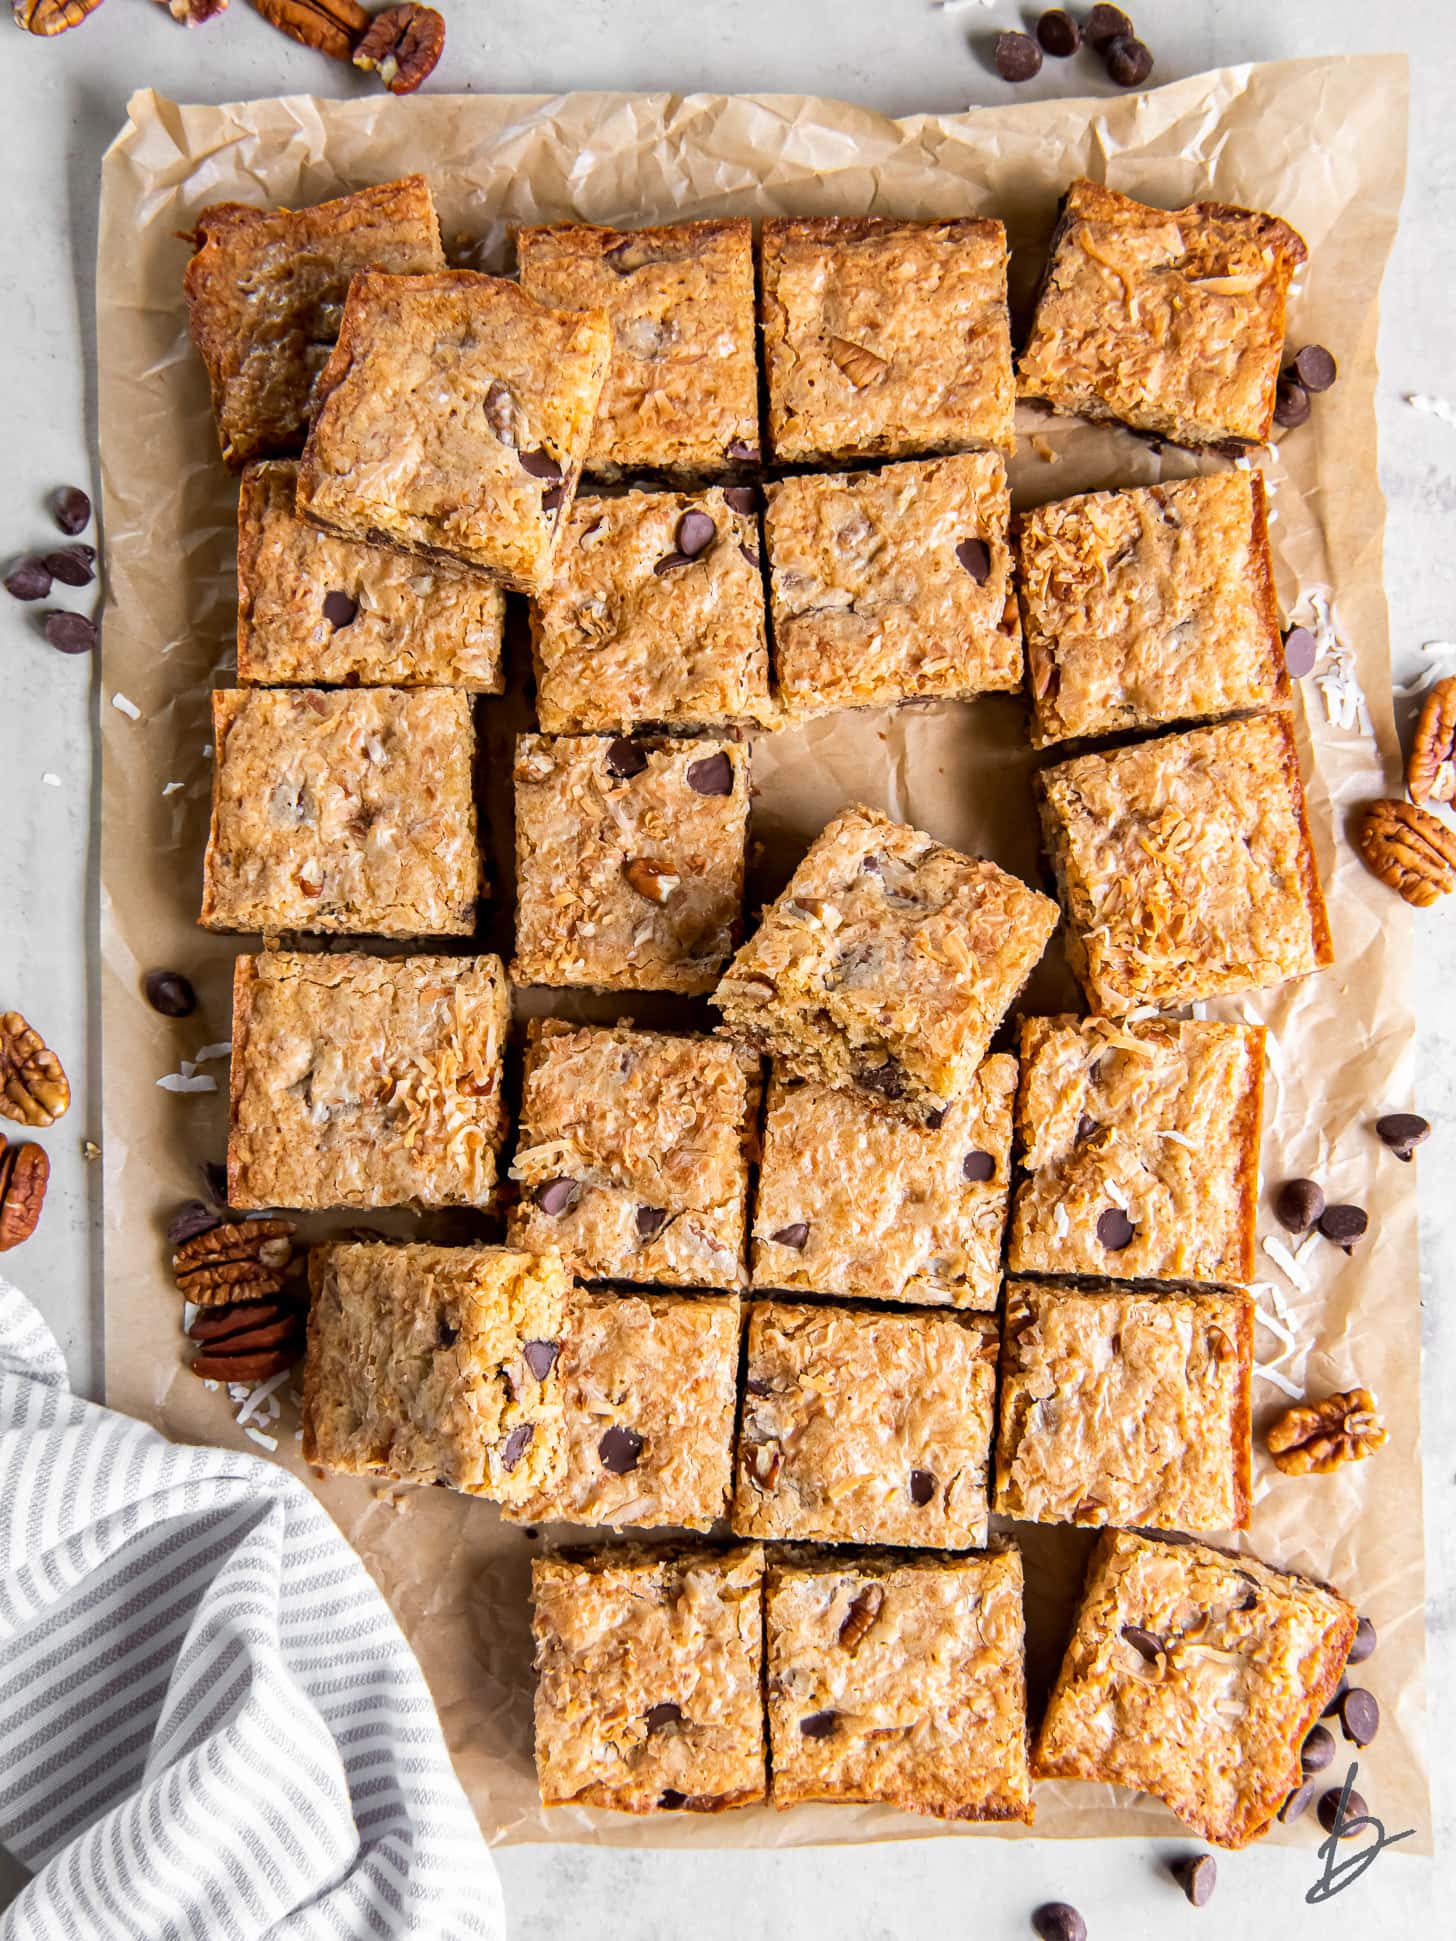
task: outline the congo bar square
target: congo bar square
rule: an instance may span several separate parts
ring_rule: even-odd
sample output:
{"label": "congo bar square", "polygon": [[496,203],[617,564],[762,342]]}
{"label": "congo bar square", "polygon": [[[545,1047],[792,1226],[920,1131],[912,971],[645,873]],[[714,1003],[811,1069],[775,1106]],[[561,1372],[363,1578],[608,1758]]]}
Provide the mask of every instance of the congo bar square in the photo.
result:
{"label": "congo bar square", "polygon": [[642,1814],[663,1810],[715,1812],[763,1800],[767,1789],[762,1692],[763,1550],[754,1544],[724,1549],[661,1545],[564,1552],[532,1562],[535,1652],[535,1759],[543,1805],[577,1804]]}
{"label": "congo bar square", "polygon": [[845,1553],[770,1558],[766,1594],[768,1703],[773,1803],[781,1809],[806,1801],[881,1803],[949,1820],[1033,1821],[1028,1758],[1021,1557],[1009,1547],[981,1555],[903,1558]]}
{"label": "congo bar square", "polygon": [[560,1379],[556,1367],[570,1281],[558,1258],[498,1248],[377,1243],[330,1244],[310,1251],[310,1302],[303,1400],[303,1459],[337,1473],[416,1483],[439,1483],[504,1504],[521,1501],[558,1480],[566,1457]]}
{"label": "congo bar square", "polygon": [[1251,1557],[1109,1531],[1094,1552],[1076,1624],[1033,1751],[1032,1776],[1126,1785],[1160,1799],[1201,1838],[1226,1849],[1243,1847],[1266,1830],[1283,1801],[1301,1783],[1301,1748],[1337,1686],[1355,1635],[1357,1613],[1342,1597],[1309,1579],[1276,1571]]}
{"label": "congo bar square", "polygon": [[242,686],[338,686],[449,687],[496,694],[503,690],[502,639],[505,600],[500,588],[473,571],[443,559],[428,561],[339,538],[302,522],[294,511],[297,463],[281,460],[249,466],[242,477],[238,519],[238,679]]}
{"label": "congo bar square", "polygon": [[463,269],[428,276],[395,277],[365,272],[351,284],[337,344],[319,382],[320,402],[300,467],[297,506],[303,517],[345,538],[463,562],[515,591],[540,592],[549,584],[564,511],[575,492],[610,351],[611,329],[601,311],[572,313],[539,306],[512,282]]}
{"label": "congo bar square", "polygon": [[1017,369],[1019,393],[1084,417],[1115,421],[1195,448],[1231,440],[1256,447],[1269,441],[1284,343],[1286,297],[1291,279],[1308,255],[1303,240],[1278,217],[1211,202],[1164,212],[1086,179],[1074,182],[1065,196],[1030,337]]}
{"label": "congo bar square", "polygon": [[1014,401],[1007,294],[1007,245],[1000,221],[970,218],[925,222],[837,217],[766,219],[761,233],[762,312],[771,454],[778,464],[909,457],[988,448],[1012,450]]}
{"label": "congo bar square", "polygon": [[351,278],[369,268],[400,275],[425,274],[445,267],[438,224],[426,178],[415,174],[300,211],[260,210],[236,203],[213,205],[199,214],[184,283],[191,333],[207,369],[223,458],[236,469],[252,459],[300,452],[317,402],[318,379],[337,337]]}
{"label": "congo bar square", "polygon": [[1042,771],[1037,780],[1045,838],[1066,912],[1068,956],[1094,1011],[1118,1017],[1144,1005],[1168,1009],[1309,974],[1334,960],[1327,916],[1310,836],[1293,732],[1287,714],[1273,713],[1160,738],[1103,754],[1084,755]]}
{"label": "congo bar square", "polygon": [[474,740],[469,698],[460,693],[382,689],[347,691],[246,689],[213,693],[215,759],[211,824],[204,867],[203,926],[213,930],[339,932],[394,936],[469,935],[482,879],[472,788]]}
{"label": "congo bar square", "polygon": [[613,480],[636,471],[656,471],[679,479],[726,477],[759,460],[752,224],[742,217],[678,223],[626,232],[577,223],[523,228],[516,235],[522,289],[542,304],[573,310],[598,309],[611,319],[612,355],[585,463],[591,475]]}

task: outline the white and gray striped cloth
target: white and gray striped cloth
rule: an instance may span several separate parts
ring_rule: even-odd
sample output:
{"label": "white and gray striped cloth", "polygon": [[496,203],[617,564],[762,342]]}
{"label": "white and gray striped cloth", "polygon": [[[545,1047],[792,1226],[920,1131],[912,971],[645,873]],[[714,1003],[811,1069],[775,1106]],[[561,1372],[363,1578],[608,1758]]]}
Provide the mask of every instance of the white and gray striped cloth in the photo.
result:
{"label": "white and gray striped cloth", "polygon": [[0,1941],[232,1941],[428,1937],[430,1941],[498,1941],[505,1929],[496,1873],[443,1743],[432,1701],[412,1653],[366,1571],[301,1483],[265,1461],[225,1450],[172,1446],[151,1429],[72,1395],[60,1350],[34,1308],[0,1278],[0,1842],[35,1875],[0,1921]]}

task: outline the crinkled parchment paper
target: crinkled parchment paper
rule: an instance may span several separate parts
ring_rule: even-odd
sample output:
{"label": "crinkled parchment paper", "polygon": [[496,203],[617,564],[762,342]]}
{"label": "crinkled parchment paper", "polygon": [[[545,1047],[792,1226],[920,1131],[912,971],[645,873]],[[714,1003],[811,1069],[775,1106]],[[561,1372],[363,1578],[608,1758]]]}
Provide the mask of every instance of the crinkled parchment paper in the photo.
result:
{"label": "crinkled parchment paper", "polygon": [[[1423,1627],[1415,1172],[1379,1147],[1371,1119],[1409,1100],[1408,912],[1354,860],[1345,825],[1358,802],[1396,787],[1374,411],[1377,291],[1396,222],[1405,158],[1405,67],[1400,59],[1338,59],[1227,69],[1122,100],[1041,103],[899,122],[824,99],[639,96],[324,101],[302,98],[190,109],[141,93],[104,165],[99,277],[101,435],[109,573],[104,655],[104,970],[108,1399],[179,1437],[243,1443],[225,1392],[208,1392],[185,1372],[161,1229],[174,1203],[197,1193],[197,1162],[224,1154],[226,1065],[216,1094],[173,1096],[154,1082],[208,1042],[227,1039],[232,942],[195,929],[209,787],[208,689],[231,681],[235,485],[218,462],[203,373],[186,337],[180,282],[195,214],[217,199],[302,205],[418,168],[430,174],[454,255],[490,268],[508,263],[508,224],[571,217],[623,225],[735,213],[999,214],[1011,230],[1017,301],[1032,287],[1061,189],[1083,171],[1160,205],[1208,197],[1279,211],[1305,234],[1312,256],[1290,313],[1293,339],[1330,345],[1341,380],[1268,458],[1280,596],[1303,619],[1322,593],[1368,704],[1367,725],[1330,721],[1316,680],[1303,682],[1303,749],[1319,856],[1330,893],[1339,964],[1318,978],[1221,1007],[1273,1030],[1265,1178],[1316,1173],[1331,1197],[1369,1206],[1373,1232],[1354,1258],[1316,1242],[1295,1287],[1262,1255],[1260,1272],[1281,1294],[1296,1344],[1279,1368],[1297,1387],[1370,1386],[1384,1405],[1392,1441],[1378,1458],[1325,1479],[1282,1479],[1260,1451],[1250,1549],[1272,1562],[1332,1578],[1378,1623],[1381,1649],[1367,1672],[1386,1714],[1378,1744],[1362,1757],[1362,1789],[1390,1828],[1429,1827],[1422,1749]],[[540,1813],[531,1770],[527,1536],[502,1529],[492,1507],[423,1489],[396,1507],[367,1485],[307,1478],[288,1405],[272,1433],[363,1554],[421,1655],[460,1771],[490,1837],[684,1845],[862,1841],[954,1830],[880,1809],[811,1807],[639,1822],[595,1812]],[[1018,704],[1003,698],[833,719],[756,745],[756,895],[777,887],[810,836],[846,801],[863,798],[1036,879],[1036,838]],[[1155,480],[1193,465],[1129,436],[1026,413],[1012,479],[1019,503]],[[1076,1532],[1026,1530],[1032,1687],[1039,1700],[1065,1634],[1088,1541]],[[1155,1805],[1088,1785],[1038,1788],[1040,1835],[1166,1834],[1175,1824]],[[483,703],[484,782],[495,882],[510,889],[509,742],[526,718],[518,625],[512,697]],[[199,1016],[180,1026],[147,1010],[137,979],[157,964],[184,969],[204,994]],[[621,1006],[554,996],[558,1011],[705,1016],[655,999]],[[1067,979],[1055,951],[1027,999],[1033,1009],[1067,1002]],[[431,1223],[450,1239],[492,1235],[489,1220],[467,1214]],[[508,944],[509,895],[483,915],[482,940]],[[1259,1422],[1286,1403],[1276,1387],[1258,1380]],[[108,704],[118,689],[142,711],[134,722]],[[1263,1358],[1284,1352],[1277,1334],[1259,1330]],[[1271,1836],[1314,1844],[1307,1824]]]}

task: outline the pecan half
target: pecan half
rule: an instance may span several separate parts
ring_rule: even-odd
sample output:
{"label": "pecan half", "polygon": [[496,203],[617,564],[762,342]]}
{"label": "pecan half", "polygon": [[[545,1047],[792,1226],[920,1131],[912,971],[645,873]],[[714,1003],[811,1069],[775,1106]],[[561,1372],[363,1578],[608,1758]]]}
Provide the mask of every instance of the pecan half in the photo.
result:
{"label": "pecan half", "polygon": [[1380,800],[1366,806],[1357,829],[1357,845],[1365,862],[1378,877],[1413,906],[1426,907],[1456,887],[1456,836],[1442,821],[1420,806],[1394,800]]}
{"label": "pecan half", "polygon": [[202,24],[222,13],[227,8],[228,0],[157,0],[157,4],[166,6],[175,21],[190,27]]}
{"label": "pecan half", "polygon": [[1331,1395],[1318,1403],[1306,1403],[1290,1409],[1266,1431],[1266,1446],[1281,1471],[1288,1474],[1326,1473],[1347,1462],[1363,1460],[1386,1444],[1387,1437],[1374,1396],[1367,1389],[1359,1388]]}
{"label": "pecan half", "polygon": [[831,359],[856,388],[866,388],[880,378],[888,367],[885,361],[865,347],[838,336],[829,336],[828,349]]}
{"label": "pecan half", "polygon": [[838,1640],[841,1648],[853,1652],[872,1627],[884,1603],[884,1588],[876,1582],[863,1587],[854,1598],[841,1625]]}
{"label": "pecan half", "polygon": [[1449,803],[1456,799],[1456,675],[1436,682],[1426,698],[1417,721],[1407,769],[1407,786],[1413,802],[1435,801]]}
{"label": "pecan half", "polygon": [[294,1224],[285,1220],[268,1219],[224,1224],[194,1237],[174,1252],[172,1264],[176,1284],[186,1299],[198,1305],[219,1306],[241,1299],[266,1299],[279,1293],[293,1253]]}
{"label": "pecan half", "polygon": [[414,4],[388,7],[375,16],[370,28],[353,53],[353,64],[364,71],[376,71],[391,93],[402,95],[414,92],[436,67],[444,46],[445,22],[437,9]]}
{"label": "pecan half", "polygon": [[13,1146],[0,1136],[0,1254],[18,1246],[33,1235],[40,1220],[49,1176],[49,1159],[43,1148],[30,1142]]}
{"label": "pecan half", "polygon": [[78,25],[101,4],[101,0],[12,0],[14,16],[19,26],[37,36],[51,37]]}
{"label": "pecan half", "polygon": [[264,19],[300,44],[339,60],[351,60],[356,43],[370,28],[370,15],[352,0],[249,0],[253,7]]}
{"label": "pecan half", "polygon": [[647,900],[659,905],[665,905],[681,882],[679,876],[646,859],[630,858],[623,864],[623,873],[631,888]]}
{"label": "pecan half", "polygon": [[20,1013],[11,1011],[0,1016],[0,1115],[30,1127],[46,1128],[62,1117],[70,1105],[70,1086],[59,1060]]}
{"label": "pecan half", "polygon": [[301,1310],[290,1305],[265,1301],[244,1301],[213,1307],[195,1315],[186,1333],[202,1350],[191,1364],[192,1372],[202,1378],[229,1381],[260,1381],[292,1365],[303,1351],[305,1319]]}

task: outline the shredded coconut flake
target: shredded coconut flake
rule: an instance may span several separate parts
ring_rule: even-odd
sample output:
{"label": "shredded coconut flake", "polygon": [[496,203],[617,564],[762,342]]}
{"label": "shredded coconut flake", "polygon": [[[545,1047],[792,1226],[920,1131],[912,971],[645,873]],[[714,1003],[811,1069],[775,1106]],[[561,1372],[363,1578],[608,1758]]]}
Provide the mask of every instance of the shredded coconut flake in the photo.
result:
{"label": "shredded coconut flake", "polygon": [[204,1388],[210,1392],[217,1392],[221,1385],[217,1380],[209,1379],[204,1381]]}
{"label": "shredded coconut flake", "polygon": [[1058,1203],[1054,1209],[1054,1232],[1057,1239],[1065,1238],[1070,1229],[1070,1222],[1065,1207]]}
{"label": "shredded coconut flake", "polygon": [[273,1395],[278,1388],[288,1379],[292,1371],[289,1367],[250,1390],[236,1418],[239,1426],[244,1426]]}
{"label": "shredded coconut flake", "polygon": [[1133,1009],[1126,1014],[1123,1023],[1133,1023],[1156,1017],[1158,1013],[1158,1008],[1150,1003]]}
{"label": "shredded coconut flake", "polygon": [[1252,1372],[1270,1383],[1292,1400],[1298,1401],[1303,1393],[1300,1387],[1286,1378],[1272,1366],[1255,1362]]}
{"label": "shredded coconut flake", "polygon": [[141,710],[123,693],[119,691],[112,695],[111,703],[113,707],[133,721],[141,720]]}
{"label": "shredded coconut flake", "polygon": [[1265,1253],[1276,1265],[1289,1281],[1303,1292],[1312,1292],[1312,1284],[1308,1276],[1284,1243],[1274,1236],[1266,1236],[1260,1243]]}
{"label": "shredded coconut flake", "polygon": [[1105,1181],[1104,1190],[1111,1201],[1125,1212],[1129,1212],[1129,1198],[1115,1182]]}
{"label": "shredded coconut flake", "polygon": [[246,1435],[260,1446],[272,1451],[276,1451],[278,1447],[278,1439],[257,1427],[249,1426],[243,1431]]}
{"label": "shredded coconut flake", "polygon": [[217,1081],[212,1076],[204,1074],[187,1075],[180,1072],[159,1078],[156,1083],[159,1088],[175,1094],[208,1093],[217,1091]]}
{"label": "shredded coconut flake", "polygon": [[1448,424],[1456,427],[1456,406],[1445,398],[1428,394],[1407,394],[1406,402],[1416,410],[1435,417]]}
{"label": "shredded coconut flake", "polygon": [[63,785],[61,777],[53,772],[47,771],[42,774],[41,781],[46,785],[59,788]]}
{"label": "shredded coconut flake", "polygon": [[[1256,1304],[1254,1310],[1255,1320],[1265,1327],[1281,1341],[1287,1354],[1293,1352],[1298,1344],[1295,1335],[1280,1319],[1262,1309]],[[1285,1357],[1281,1355],[1275,1361],[1282,1361]]]}
{"label": "shredded coconut flake", "polygon": [[192,1063],[196,1065],[230,1057],[233,1049],[232,1041],[207,1044],[197,1052]]}
{"label": "shredded coconut flake", "polygon": [[170,781],[162,788],[162,793],[163,799],[173,794],[180,791],[184,788],[184,784],[179,781]]}

